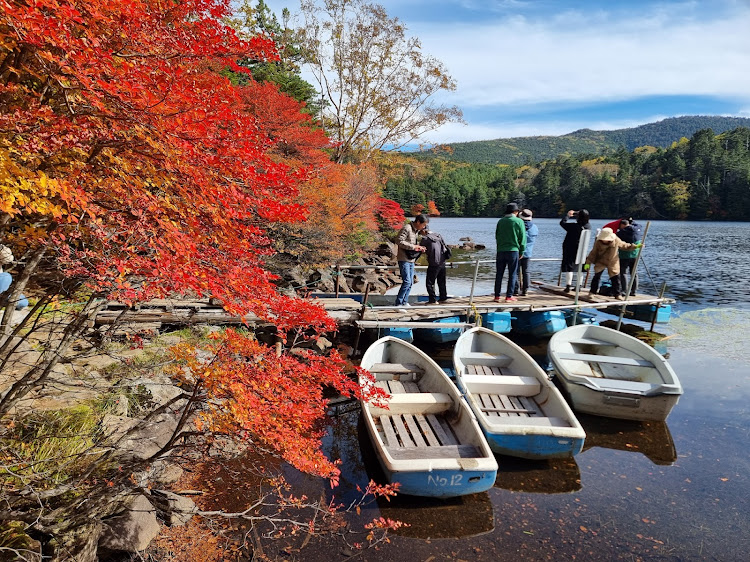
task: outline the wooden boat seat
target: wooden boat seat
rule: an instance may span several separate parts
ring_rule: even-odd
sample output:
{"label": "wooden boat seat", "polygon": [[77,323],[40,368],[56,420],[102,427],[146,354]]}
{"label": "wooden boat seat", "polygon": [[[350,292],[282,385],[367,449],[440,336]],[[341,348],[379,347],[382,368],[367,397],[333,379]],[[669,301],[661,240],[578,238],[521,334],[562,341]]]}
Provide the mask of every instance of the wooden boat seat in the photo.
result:
{"label": "wooden boat seat", "polygon": [[597,379],[595,385],[602,390],[628,394],[628,393],[646,396],[660,393],[669,390],[670,385],[658,384],[654,384],[643,382],[618,379],[610,379],[605,380]]}
{"label": "wooden boat seat", "polygon": [[536,378],[532,377],[510,375],[506,376],[462,375],[461,381],[469,391],[475,394],[480,393],[520,396],[533,396],[538,394],[541,390],[541,384]]}
{"label": "wooden boat seat", "polygon": [[421,374],[425,371],[420,366],[413,364],[389,363],[377,363],[372,365],[369,370],[373,374],[383,373],[392,374],[402,374],[417,373]]}
{"label": "wooden boat seat", "polygon": [[416,364],[392,363],[375,363],[369,369],[370,373],[373,375],[376,381],[388,380],[415,381],[419,380],[424,373],[423,368]]}
{"label": "wooden boat seat", "polygon": [[443,412],[449,409],[453,404],[453,399],[449,394],[440,393],[402,392],[392,394],[387,400],[388,408],[381,408],[374,406],[370,406],[370,410],[373,416],[383,415],[408,414],[434,414]]}
{"label": "wooden boat seat", "polygon": [[554,427],[572,427],[565,419],[557,417],[526,417],[522,418],[509,416],[504,417],[493,417],[486,419],[490,425],[510,425],[517,423],[527,426]]}
{"label": "wooden boat seat", "polygon": [[421,392],[417,384],[417,383],[411,381],[391,380],[378,380],[374,385],[384,390],[390,394],[407,393],[417,393]]}
{"label": "wooden boat seat", "polygon": [[570,353],[557,353],[556,357],[562,360],[572,360],[588,362],[607,363],[630,366],[645,367],[654,367],[652,362],[642,359],[618,357],[614,356],[588,354]]}
{"label": "wooden boat seat", "polygon": [[428,458],[439,459],[466,458],[475,458],[483,456],[480,450],[476,447],[472,445],[454,445],[450,446],[435,446],[424,448],[392,448],[388,447],[387,450],[394,460],[416,460]]}
{"label": "wooden boat seat", "polygon": [[583,345],[591,345],[605,347],[617,347],[617,344],[598,339],[592,338],[581,338],[569,341],[570,344]]}
{"label": "wooden boat seat", "polygon": [[466,352],[462,354],[462,359],[465,365],[483,365],[504,367],[508,365],[512,362],[512,358],[503,354],[495,354],[484,352],[472,351],[470,352]]}

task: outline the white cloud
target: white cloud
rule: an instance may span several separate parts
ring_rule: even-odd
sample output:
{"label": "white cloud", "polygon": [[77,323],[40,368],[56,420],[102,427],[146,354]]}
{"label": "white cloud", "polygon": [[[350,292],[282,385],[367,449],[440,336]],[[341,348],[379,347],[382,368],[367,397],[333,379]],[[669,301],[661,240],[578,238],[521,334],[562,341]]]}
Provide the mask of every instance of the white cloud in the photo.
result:
{"label": "white cloud", "polygon": [[410,26],[410,31],[421,38],[425,51],[443,61],[460,86],[454,97],[463,106],[504,106],[523,103],[614,101],[652,95],[710,95],[750,100],[750,10],[746,6],[727,19],[707,22],[681,21],[657,13],[616,20],[601,12],[590,16],[569,12],[538,23],[519,17],[481,24],[430,24],[422,29],[420,24]]}

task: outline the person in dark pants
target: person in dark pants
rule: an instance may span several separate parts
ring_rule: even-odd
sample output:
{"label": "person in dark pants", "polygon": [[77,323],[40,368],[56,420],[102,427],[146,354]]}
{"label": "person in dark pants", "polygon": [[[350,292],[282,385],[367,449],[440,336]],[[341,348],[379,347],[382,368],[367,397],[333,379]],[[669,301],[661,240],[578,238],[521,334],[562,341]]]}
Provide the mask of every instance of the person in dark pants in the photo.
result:
{"label": "person in dark pants", "polygon": [[[426,289],[429,297],[428,304],[434,304],[438,302],[443,302],[447,300],[446,275],[446,260],[450,255],[450,251],[439,233],[433,231],[425,230],[420,243],[427,249],[425,253],[427,258],[428,264],[426,275]],[[439,301],[436,300],[435,287],[437,281],[439,296]]]}
{"label": "person in dark pants", "polygon": [[514,302],[518,300],[512,295],[517,281],[519,257],[523,255],[526,245],[526,230],[523,221],[518,218],[519,209],[516,203],[509,203],[506,208],[504,216],[498,221],[496,229],[496,240],[497,248],[496,271],[494,290],[494,302],[500,302],[500,294],[502,290],[502,282],[505,268],[508,268],[509,276],[506,293],[505,302]]}
{"label": "person in dark pants", "polygon": [[532,256],[534,243],[539,233],[538,227],[532,222],[533,212],[529,209],[524,209],[518,216],[523,220],[526,231],[526,248],[519,261],[519,277],[516,287],[516,294],[520,284],[521,296],[526,296],[530,285],[529,263]]}
{"label": "person in dark pants", "polygon": [[[589,217],[589,213],[585,208],[578,211],[569,210],[566,215],[561,219],[560,224],[567,232],[562,245],[562,257],[561,270],[565,275],[565,292],[572,291],[573,273],[577,270],[575,261],[581,232],[583,230],[590,230]],[[575,217],[575,222],[568,221]]]}
{"label": "person in dark pants", "polygon": [[[635,264],[638,250],[619,250],[620,276],[620,295],[625,296],[627,291],[626,274],[629,271],[632,281],[630,296],[635,296],[638,285],[638,278],[635,269]],[[640,241],[641,237],[640,230],[640,226],[631,219],[622,219],[616,234],[623,242],[630,243],[635,243]]]}

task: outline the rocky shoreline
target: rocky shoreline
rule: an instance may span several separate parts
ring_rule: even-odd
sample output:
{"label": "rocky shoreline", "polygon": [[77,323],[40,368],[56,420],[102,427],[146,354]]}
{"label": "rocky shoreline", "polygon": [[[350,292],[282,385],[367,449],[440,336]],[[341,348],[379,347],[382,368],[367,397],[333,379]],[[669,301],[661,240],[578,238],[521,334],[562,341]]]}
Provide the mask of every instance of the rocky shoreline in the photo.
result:
{"label": "rocky shoreline", "polygon": [[[284,270],[281,276],[281,286],[299,293],[310,292],[335,293],[364,293],[368,288],[372,292],[384,294],[391,288],[401,284],[396,257],[398,248],[394,242],[385,241],[367,255],[337,266],[315,268],[311,270],[300,265],[296,265]],[[461,244],[450,244],[447,246],[453,250],[468,252],[485,249],[485,245],[475,243],[469,236],[459,239]],[[418,265],[426,265],[424,258],[418,261]]]}

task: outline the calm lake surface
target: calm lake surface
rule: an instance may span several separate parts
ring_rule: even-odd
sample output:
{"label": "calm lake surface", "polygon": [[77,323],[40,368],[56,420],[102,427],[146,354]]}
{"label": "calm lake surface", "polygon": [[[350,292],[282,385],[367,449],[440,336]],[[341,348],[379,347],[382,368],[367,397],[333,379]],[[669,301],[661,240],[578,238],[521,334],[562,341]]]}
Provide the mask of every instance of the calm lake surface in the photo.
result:
{"label": "calm lake surface", "polygon": [[[579,416],[588,434],[583,452],[570,461],[538,462],[498,457],[500,468],[495,485],[489,492],[447,502],[405,497],[370,504],[350,520],[352,530],[380,515],[407,522],[410,526],[390,535],[391,542],[375,550],[354,551],[336,533],[312,539],[300,550],[266,551],[267,555],[298,560],[395,560],[426,561],[449,560],[690,560],[743,561],[750,559],[750,262],[750,223],[722,223],[652,222],[647,236],[640,275],[642,292],[656,294],[654,287],[667,282],[666,295],[677,299],[670,324],[658,324],[656,330],[668,334],[665,350],[686,391],[665,423],[638,423]],[[350,502],[378,471],[357,411],[334,416],[325,448],[331,457],[342,459],[342,484],[333,491],[311,480],[297,480],[313,493],[335,495],[338,501]],[[494,259],[494,219],[432,219],[431,229],[441,232],[448,243],[457,243],[460,237],[469,236],[488,248],[462,257]],[[559,257],[564,232],[554,219],[535,220],[541,231],[534,250],[535,257]],[[450,294],[469,294],[473,266],[448,271]],[[532,265],[533,278],[556,282],[559,263],[538,261]],[[481,269],[476,294],[490,294],[494,277],[494,266]],[[537,357],[541,352],[538,345],[528,349]],[[415,286],[415,293],[424,293],[424,283]],[[591,221],[595,229],[609,221]],[[437,356],[440,350],[423,348]]]}

